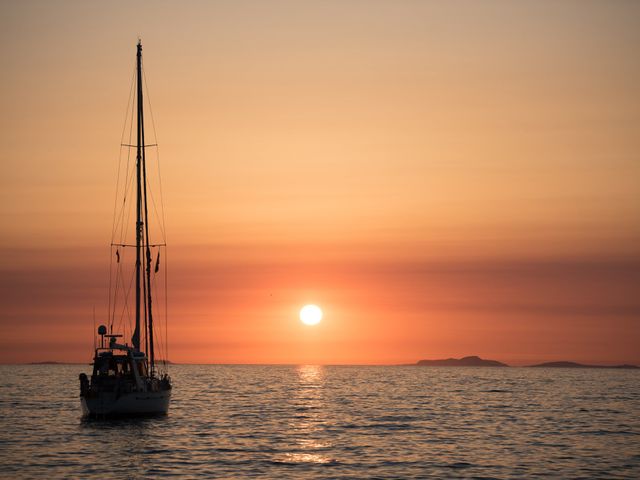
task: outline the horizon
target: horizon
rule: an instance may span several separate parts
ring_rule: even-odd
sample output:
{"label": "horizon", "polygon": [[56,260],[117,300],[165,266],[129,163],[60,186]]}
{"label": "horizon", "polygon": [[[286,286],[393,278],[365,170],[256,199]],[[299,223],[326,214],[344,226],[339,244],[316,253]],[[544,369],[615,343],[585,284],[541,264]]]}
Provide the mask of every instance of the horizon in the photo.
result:
{"label": "horizon", "polygon": [[[0,93],[3,110],[0,151],[4,174],[0,181],[0,363],[91,362],[96,325],[111,323],[110,247],[121,150],[137,40],[143,38],[145,77],[153,114],[147,116],[150,143],[156,132],[162,175],[162,210],[169,246],[160,266],[168,281],[168,301],[155,304],[171,357],[176,364],[279,365],[393,365],[472,354],[517,366],[554,361],[640,365],[640,160],[636,141],[640,136],[640,3],[463,2],[459,5],[409,2],[328,2],[299,5],[296,1],[188,3],[187,7],[160,2],[148,13],[145,5],[108,6],[71,0],[63,2],[6,2],[0,5],[3,70]],[[300,313],[304,306],[319,306],[322,321],[305,322]],[[119,321],[127,343],[132,335],[123,309]]]}
{"label": "horizon", "polygon": [[[250,366],[361,366],[412,366],[446,368],[493,368],[495,367],[472,366],[450,366],[428,365],[418,365],[418,362],[422,361],[457,360],[453,357],[432,359],[422,358],[412,363],[335,363],[315,364],[293,363],[234,363],[212,362],[175,362],[168,359],[168,365],[218,365],[241,366],[245,365]],[[575,363],[582,366],[615,367],[624,366],[640,367],[640,365],[628,364],[623,362],[602,364],[597,362],[591,363],[575,362],[571,359],[522,362],[517,364],[510,364],[501,359],[487,358],[483,358],[476,355],[467,355],[459,358],[473,357],[478,358],[484,361],[489,360],[502,362],[507,367],[533,367],[550,363]],[[75,362],[52,360],[44,360],[25,362],[0,362],[0,365],[29,365],[48,364],[71,365],[92,365],[93,359],[83,362]],[[166,359],[157,359],[156,362],[160,363],[164,363]]]}

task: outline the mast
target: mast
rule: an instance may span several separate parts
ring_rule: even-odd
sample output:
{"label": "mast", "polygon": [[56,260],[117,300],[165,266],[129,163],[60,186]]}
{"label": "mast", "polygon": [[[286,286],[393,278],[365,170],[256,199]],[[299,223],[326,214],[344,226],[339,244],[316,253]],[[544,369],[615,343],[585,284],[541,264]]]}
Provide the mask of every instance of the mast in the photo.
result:
{"label": "mast", "polygon": [[135,316],[135,329],[132,338],[133,347],[140,352],[140,329],[141,307],[141,264],[142,242],[142,229],[143,225],[142,214],[142,168],[144,145],[143,116],[143,103],[141,66],[142,46],[140,40],[137,45],[137,60],[136,64],[137,78],[137,129],[136,152],[136,178],[137,182],[136,205],[136,274],[135,297],[136,301]]}
{"label": "mast", "polygon": [[[142,75],[142,46],[140,40],[137,45],[136,67],[137,77],[137,128],[136,151],[136,256],[136,276],[135,296],[136,300],[135,329],[132,338],[133,347],[140,352],[140,338],[141,318],[144,319],[146,349],[150,356],[151,373],[153,376],[154,368],[153,321],[152,312],[151,271],[151,259],[148,214],[146,163],[144,127],[143,80]],[[142,265],[143,258],[145,263],[144,271]]]}
{"label": "mast", "polygon": [[[144,290],[146,294],[145,310],[147,353],[148,351],[150,362],[150,373],[153,377],[155,360],[154,355],[153,328],[152,303],[151,276],[151,257],[149,231],[147,191],[146,158],[144,146],[144,127],[142,105],[141,107],[140,116],[143,146],[142,155],[143,189],[144,227],[145,259],[145,271],[146,275],[145,280]],[[140,95],[142,91],[142,86],[140,86]]]}

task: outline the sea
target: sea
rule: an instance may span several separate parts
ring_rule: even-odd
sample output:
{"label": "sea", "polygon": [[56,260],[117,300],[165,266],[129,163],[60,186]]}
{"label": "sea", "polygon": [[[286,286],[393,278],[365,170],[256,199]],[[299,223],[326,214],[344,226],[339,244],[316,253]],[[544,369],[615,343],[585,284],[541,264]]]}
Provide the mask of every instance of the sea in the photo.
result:
{"label": "sea", "polygon": [[81,417],[78,374],[89,371],[89,365],[1,365],[0,370],[0,478],[71,478],[76,479],[141,478],[365,478],[522,479],[531,478],[640,479],[640,371],[607,369],[562,369],[461,367],[270,365],[171,365],[174,388],[171,409],[167,416],[137,419],[86,419]]}

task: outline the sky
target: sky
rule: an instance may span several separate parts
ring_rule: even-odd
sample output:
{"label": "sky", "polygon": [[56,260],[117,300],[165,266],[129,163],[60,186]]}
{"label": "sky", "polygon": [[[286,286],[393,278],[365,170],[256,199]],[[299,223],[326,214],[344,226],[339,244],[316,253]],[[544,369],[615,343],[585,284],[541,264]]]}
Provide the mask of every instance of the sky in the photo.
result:
{"label": "sky", "polygon": [[[268,363],[379,364],[412,363],[420,359],[479,355],[517,365],[554,360],[640,364],[640,4],[636,2],[546,1],[257,1],[113,2],[0,1],[0,335],[0,362],[64,361],[90,362],[93,345],[93,309],[99,324],[107,317],[111,234],[120,149],[138,37],[143,41],[145,73],[159,149],[167,238],[169,359],[188,363]],[[323,308],[324,320],[313,328],[299,323],[298,310],[309,302]]]}

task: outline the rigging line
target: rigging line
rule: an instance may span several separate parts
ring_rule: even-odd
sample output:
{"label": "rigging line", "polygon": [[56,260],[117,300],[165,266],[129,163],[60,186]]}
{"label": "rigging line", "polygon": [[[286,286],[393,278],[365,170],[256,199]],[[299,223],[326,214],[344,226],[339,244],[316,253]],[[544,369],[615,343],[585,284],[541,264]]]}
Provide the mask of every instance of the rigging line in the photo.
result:
{"label": "rigging line", "polygon": [[[160,159],[159,148],[156,148],[156,158],[158,177],[160,198],[161,216],[161,222],[159,218],[163,240],[166,246],[165,213],[160,164]],[[165,330],[166,334],[165,339],[165,354],[164,359],[168,361],[168,322],[167,275],[168,270],[167,263],[166,248],[164,249],[165,257],[164,265],[165,285],[165,299]],[[143,67],[142,73],[149,111],[151,118],[155,144],[158,144],[157,132],[155,124],[155,118],[153,114],[152,106],[145,71]],[[157,218],[158,216],[157,207],[154,199],[153,192],[151,192],[152,201]],[[168,371],[168,365],[165,364],[165,367]]]}
{"label": "rigging line", "polygon": [[[159,337],[157,342],[163,359],[166,361],[168,360],[167,356],[168,356],[166,341],[166,337],[168,334],[166,330],[166,321],[165,323],[165,334],[162,333],[162,329],[157,329],[156,331]],[[154,289],[155,291],[156,299],[160,298],[158,292],[158,282],[156,279],[158,273],[154,271],[153,282]],[[165,298],[166,296],[166,283],[165,284]],[[164,369],[167,370],[166,363],[165,364]],[[163,264],[163,270],[166,268]],[[165,314],[165,320],[166,318],[166,311]],[[166,302],[165,304],[165,310],[166,308]],[[166,281],[166,276],[164,280]],[[165,253],[166,255],[166,248]],[[160,249],[157,250],[160,251]]]}
{"label": "rigging line", "polygon": [[[122,147],[120,147],[120,157],[118,165],[118,178],[116,188],[116,195],[114,213],[114,223],[111,236],[111,241],[115,241],[117,228],[120,228],[119,236],[123,244],[126,237],[126,230],[124,226],[124,221],[128,192],[131,186],[128,180],[134,176],[130,174],[131,158],[131,150],[127,148],[127,161],[125,169],[125,179],[122,187],[123,195],[122,205],[118,213],[117,204],[118,200],[117,196],[120,183],[120,171],[122,159]],[[116,269],[116,284],[113,293],[113,310],[110,314],[110,318],[112,329],[116,318],[116,303],[118,296],[118,278],[119,278],[125,300],[122,313],[120,316],[119,328],[123,323],[122,319],[126,310],[128,313],[128,295],[122,273],[122,264],[118,263]],[[130,142],[133,134],[133,125],[134,91],[136,72],[135,63],[131,77],[131,85],[129,91],[129,96],[122,133],[120,137],[120,144],[124,143],[127,126],[127,120],[129,120],[129,137],[128,141]],[[113,262],[113,249],[111,249],[111,262]],[[124,251],[122,260],[124,263],[125,258]],[[111,292],[108,297],[111,304]],[[129,215],[127,215],[127,222],[129,219]]]}
{"label": "rigging line", "polygon": [[[117,299],[120,273],[121,266],[118,262],[115,267],[115,283],[113,291],[109,290],[109,302],[110,306],[109,315],[109,321],[111,328],[115,323],[116,303]],[[111,247],[110,252],[113,253],[113,249]],[[112,264],[112,255],[111,257],[111,266]],[[111,300],[113,297],[113,301]]]}
{"label": "rigging line", "polygon": [[[124,202],[119,212],[118,216],[118,220],[116,228],[116,234],[112,240],[112,244],[117,243],[118,240],[123,243],[126,239],[125,215],[130,213],[128,208],[127,210],[128,205]],[[132,188],[129,184],[125,190],[124,189],[126,199],[128,190]],[[126,219],[128,222],[129,218],[127,215]]]}
{"label": "rigging line", "polygon": [[126,178],[122,188],[123,196],[123,201],[118,210],[117,208],[117,216],[112,237],[111,243],[113,244],[118,236],[122,237],[122,220],[124,212],[126,205],[126,199],[128,195],[128,189],[131,187],[128,185],[129,181],[129,176],[127,170],[125,178]]}
{"label": "rigging line", "polygon": [[[166,343],[166,322],[165,325],[165,329],[159,328],[157,330],[160,334],[160,338],[158,342],[161,351],[163,355],[163,359],[167,360]],[[163,278],[164,271],[162,275],[160,275],[154,271],[154,281],[153,283],[157,300],[161,298],[158,289],[159,289],[158,285],[163,283],[157,279],[159,278]],[[158,248],[158,254],[162,250],[164,250],[162,255],[166,254],[166,249]],[[165,298],[166,296],[166,281],[163,286],[165,287]],[[165,269],[165,265],[163,262],[163,270]],[[166,304],[162,306],[166,309]],[[166,277],[163,279],[166,280]],[[165,312],[162,313],[165,314]]]}
{"label": "rigging line", "polygon": [[152,203],[157,221],[159,226],[160,232],[162,235],[163,242],[164,242],[166,246],[166,240],[165,227],[163,222],[159,215],[152,189],[148,189],[151,197]]}
{"label": "rigging line", "polygon": [[[169,361],[169,346],[168,339],[169,335],[168,328],[168,282],[167,284],[168,276],[168,267],[167,250],[165,247],[164,252],[164,274],[165,278],[164,285],[165,292],[164,296],[165,304],[164,312],[165,316],[165,360]],[[168,371],[168,363],[166,367]]]}
{"label": "rigging line", "polygon": [[[132,165],[131,158],[131,153],[129,149],[127,152],[127,166],[125,172],[125,180],[123,184],[123,199],[118,214],[114,231],[112,235],[112,244],[114,241],[116,236],[119,236],[121,243],[125,242],[123,238],[126,234],[124,222],[125,209],[127,208],[127,199],[129,196],[130,191],[133,187],[133,181],[135,177],[133,174],[135,168],[135,164]],[[129,141],[132,135],[133,119],[131,119],[129,126],[130,126],[129,133]],[[133,115],[133,109],[135,102],[131,102],[131,118]],[[127,222],[129,221],[130,217],[130,211],[127,217]]]}
{"label": "rigging line", "polygon": [[[118,198],[120,194],[120,189],[121,181],[120,183],[122,164],[122,147],[120,148],[117,181],[116,186],[116,196],[114,200],[114,218],[112,230],[112,241],[117,236],[118,221],[119,223],[121,209],[118,209]],[[127,192],[126,192],[129,174],[130,156],[130,152],[127,152],[126,166],[124,170],[125,174],[125,179],[122,184],[123,196],[123,205],[126,200]],[[134,105],[130,98],[129,104]],[[125,118],[125,127],[126,129],[127,118]]]}
{"label": "rigging line", "polygon": [[[112,288],[113,266],[113,248],[110,248],[109,255],[110,259],[109,260],[109,278],[108,301],[108,307],[107,318],[111,329],[111,333],[113,333],[113,323],[111,320],[111,296]],[[94,334],[95,337],[95,331]]]}
{"label": "rigging line", "polygon": [[[155,334],[154,338],[159,348],[160,356],[164,355],[162,345],[162,341],[163,337],[161,329],[154,329]],[[154,273],[152,279],[153,291],[154,289],[156,301],[159,298],[157,290],[157,283],[156,278],[157,274],[154,269]],[[156,314],[159,312],[156,308]]]}
{"label": "rigging line", "polygon": [[119,151],[118,161],[117,176],[115,193],[113,213],[112,227],[112,231],[111,238],[113,240],[116,231],[116,227],[118,214],[118,198],[120,191],[120,181],[122,162],[122,147]]}
{"label": "rigging line", "polygon": [[[155,326],[151,326],[145,321],[145,326],[148,332],[148,338],[144,340],[148,343],[151,339],[155,339],[155,343],[160,344],[162,339],[159,339],[154,336],[154,332],[158,332]],[[150,279],[149,291],[155,290],[155,299],[159,298],[158,295],[158,289],[156,279],[157,274],[154,268],[153,275]],[[161,246],[155,245],[149,245],[149,247],[153,247],[158,249],[159,252]],[[147,347],[147,356],[149,353],[149,347]],[[144,286],[146,291],[146,283]],[[146,301],[146,294],[145,299]]]}
{"label": "rigging line", "polygon": [[[120,243],[126,243],[127,227],[130,223],[131,213],[133,209],[133,204],[127,208],[125,204],[123,203],[122,211],[124,216],[125,209],[127,214],[126,220],[123,215],[121,219],[120,230]],[[128,188],[126,192],[125,201],[128,196],[130,190],[133,191],[134,185],[135,176],[132,174],[130,178],[130,183]],[[132,164],[132,171],[136,167]]]}
{"label": "rigging line", "polygon": [[[118,263],[116,271],[117,275],[116,280],[116,289],[114,290],[113,303],[113,323],[115,323],[116,312],[116,308],[118,297],[118,285],[120,285],[123,292],[123,298],[126,293],[126,285],[124,281],[123,272],[124,268],[123,267],[125,260],[126,255],[123,251],[122,259],[120,260],[124,263]],[[118,324],[118,331],[121,327],[122,323],[121,320]]]}
{"label": "rigging line", "polygon": [[[165,216],[165,213],[163,197],[163,193],[161,176],[159,146],[156,150],[156,159],[159,185],[162,222],[161,221],[163,236],[163,240],[166,244]],[[147,101],[149,108],[154,136],[154,140],[156,144],[159,144],[157,134],[150,96],[145,73],[144,69],[142,70],[143,76],[144,84],[146,92]]]}
{"label": "rigging line", "polygon": [[161,175],[160,166],[160,160],[159,147],[156,151],[156,158],[158,177],[159,188],[160,198],[161,222],[160,222],[162,226],[163,240],[166,244],[167,241],[166,236],[166,224],[164,203],[164,199],[163,192]]}
{"label": "rigging line", "polygon": [[[126,206],[126,201],[128,197],[129,174],[131,171],[131,183],[133,184],[134,175],[133,174],[135,163],[130,169],[131,161],[131,150],[127,148],[127,166],[126,171],[127,177],[125,178],[123,202],[122,205],[122,211],[123,213]],[[130,119],[129,126],[129,135],[128,142],[131,143],[134,122],[133,117],[135,102],[133,97],[130,103],[131,107],[129,118]],[[123,239],[123,235],[126,235],[126,231],[123,224],[121,224],[120,235],[121,240]],[[133,84],[135,85],[136,68],[134,63]],[[127,222],[130,220],[130,214],[127,218]],[[125,140],[121,139],[121,143]],[[124,212],[121,216],[124,217]]]}
{"label": "rigging line", "polygon": [[[125,189],[123,201],[123,210],[125,209],[126,201],[129,195],[128,188],[133,189],[133,180],[135,177],[134,171],[136,162],[131,162],[131,150],[127,148],[127,175],[131,174],[131,184],[129,184],[129,179],[127,178],[126,184],[130,186]],[[129,135],[128,142],[131,143],[133,136],[134,114],[134,109],[136,102],[132,98],[131,105],[129,131]],[[121,234],[120,237],[123,238],[123,230],[126,236],[126,231],[123,223],[121,230]],[[127,223],[129,222],[130,216],[130,209],[127,218]],[[136,67],[134,67],[134,80],[136,75]],[[137,96],[137,90],[135,95]]]}
{"label": "rigging line", "polygon": [[113,290],[109,292],[110,296],[110,300],[111,308],[109,312],[109,320],[110,326],[116,326],[116,310],[118,305],[117,302],[121,274],[120,273],[120,266],[117,262],[114,268],[114,277],[115,277]]}
{"label": "rigging line", "polygon": [[[117,175],[116,189],[114,201],[114,216],[112,224],[112,239],[115,233],[116,216],[117,208],[117,202],[119,190],[120,180],[119,182],[122,159],[122,148],[120,148],[119,153]],[[126,108],[125,109],[125,117],[122,131],[121,136],[121,143],[123,142],[127,124],[127,116],[132,97],[134,84],[135,74],[135,69],[132,76],[129,94]]]}
{"label": "rigging line", "polygon": [[[163,338],[162,334],[161,329],[157,328],[157,325],[153,325],[149,327],[153,329],[151,332],[150,338],[152,338],[154,343],[154,350],[157,345],[159,347],[158,352],[161,356],[164,354],[162,346],[162,342]],[[155,312],[157,317],[159,311],[157,308],[157,301],[160,297],[158,296],[157,287],[157,273],[154,267],[153,273],[149,280],[150,281],[149,290],[152,294],[153,297],[156,302],[156,308]],[[161,250],[158,246],[157,251]]]}
{"label": "rigging line", "polygon": [[[149,191],[151,198],[156,220],[159,227],[162,238],[164,243],[166,243],[166,232],[164,223],[164,219],[161,216],[158,211],[157,205],[155,201],[155,197],[152,188],[149,188]],[[158,170],[158,182],[161,191],[161,180],[160,175]],[[158,169],[159,169],[159,163],[156,161]],[[162,194],[160,191],[161,199],[162,201]]]}
{"label": "rigging line", "polygon": [[125,124],[124,124],[121,136],[121,144],[124,140],[124,136],[126,129],[126,121],[130,103],[131,103],[133,92],[134,92],[135,78],[136,71],[135,62],[132,70],[129,97],[126,110],[125,119]]}
{"label": "rigging line", "polygon": [[[168,361],[169,361],[167,346],[167,336],[168,334],[165,329],[162,341],[163,358]],[[167,364],[166,362],[165,365],[164,373],[167,373],[168,369]]]}
{"label": "rigging line", "polygon": [[[167,243],[166,242],[166,237],[165,226],[163,220],[160,215],[158,211],[157,205],[155,201],[155,197],[153,189],[150,184],[148,186],[148,191],[150,195],[155,216],[157,224],[161,234],[163,242]],[[160,185],[160,177],[158,172],[158,182]],[[149,173],[148,171],[149,176],[151,176]]]}
{"label": "rigging line", "polygon": [[[109,321],[111,334],[113,331],[113,323],[111,320],[111,295],[112,287],[113,265],[113,250],[114,249],[110,248],[110,252],[109,258],[110,256],[109,267],[109,278],[108,301],[108,308],[107,317]],[[95,338],[95,331],[94,336]]]}
{"label": "rigging line", "polygon": [[[149,336],[150,338],[149,332],[150,328],[148,316],[148,304],[147,285],[146,270],[145,273],[145,277],[143,282],[143,295],[144,317],[144,337],[145,353],[149,359]],[[147,267],[146,257],[147,256],[145,252],[145,271]]]}
{"label": "rigging line", "polygon": [[158,143],[155,124],[154,118],[152,110],[150,97],[149,90],[147,82],[146,75],[144,68],[143,67],[142,71],[144,87],[146,92],[147,103],[149,107],[149,112],[151,116],[153,132],[154,134],[154,140],[157,146],[157,142]]}
{"label": "rigging line", "polygon": [[[131,278],[129,284],[129,288],[126,290],[122,289],[125,292],[124,297],[123,308],[120,317],[120,321],[119,326],[124,326],[124,315],[126,309],[127,317],[130,318],[131,316],[128,303],[129,295],[131,291],[131,287],[135,276],[135,271],[132,271]],[[124,280],[121,276],[123,286],[124,288]]]}
{"label": "rigging line", "polygon": [[124,210],[126,207],[126,200],[128,195],[129,175],[129,169],[130,159],[128,153],[127,158],[127,166],[125,172],[125,179],[122,185],[122,196],[123,194],[122,205],[116,206],[115,213],[116,218],[115,219],[111,242],[113,243],[119,235],[121,235],[122,224],[121,222]]}
{"label": "rigging line", "polygon": [[[115,324],[116,312],[116,308],[118,296],[118,286],[121,285],[122,287],[122,291],[125,292],[125,285],[123,276],[122,272],[123,268],[122,267],[123,263],[116,263],[116,282],[113,294],[113,310],[111,314],[112,317],[110,321],[112,325]],[[121,260],[124,263],[125,257],[124,251]],[[120,329],[120,323],[117,328]]]}
{"label": "rigging line", "polygon": [[[141,155],[143,180],[143,216],[145,224],[143,234],[145,239],[146,247],[144,254],[146,270],[144,277],[144,282],[143,289],[145,296],[145,319],[147,352],[149,357],[152,377],[154,375],[155,363],[153,329],[152,300],[151,279],[151,254],[149,246],[150,242],[148,208],[148,182],[146,160],[146,149],[142,149]],[[140,98],[138,103],[139,113],[139,122],[138,138],[142,140],[139,143],[144,144],[143,103]],[[142,95],[143,86],[140,81],[144,71],[141,57],[139,52],[138,57],[138,94]]]}
{"label": "rigging line", "polygon": [[[120,283],[119,280],[121,274],[119,270],[121,265],[117,264],[115,268],[116,269],[115,276],[115,285],[113,291],[109,290],[110,305],[112,308],[110,306],[109,317],[109,321],[111,328],[115,324],[116,312],[116,304],[118,293],[118,287]],[[110,301],[113,295],[113,302]]]}

